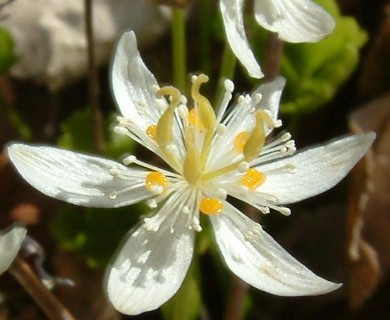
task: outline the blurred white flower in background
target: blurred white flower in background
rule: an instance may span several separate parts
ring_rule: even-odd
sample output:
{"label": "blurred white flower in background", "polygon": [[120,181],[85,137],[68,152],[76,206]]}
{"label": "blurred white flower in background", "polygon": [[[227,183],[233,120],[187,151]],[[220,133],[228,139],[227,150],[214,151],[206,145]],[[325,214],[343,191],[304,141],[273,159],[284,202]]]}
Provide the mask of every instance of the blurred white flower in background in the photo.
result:
{"label": "blurred white flower in background", "polygon": [[[268,30],[277,33],[281,40],[293,43],[310,42],[317,42],[332,32],[335,26],[335,22],[330,14],[314,2],[309,0],[254,0],[254,13],[256,21],[259,25]],[[252,77],[259,78],[263,77],[262,72],[254,56],[249,44],[246,34],[244,23],[244,0],[220,0],[220,8],[226,33],[226,36],[230,46],[237,58]]]}
{"label": "blurred white flower in background", "polygon": [[[10,32],[14,40],[16,52],[19,57],[18,61],[11,69],[11,75],[18,78],[27,79],[32,78],[46,84],[53,92],[85,74],[87,70],[87,45],[85,33],[84,14],[84,1],[78,0],[17,0],[5,6],[2,11],[2,19],[0,24]],[[160,7],[144,0],[93,0],[93,25],[97,64],[102,65],[109,61],[114,44],[123,30],[129,28],[135,31],[141,46],[149,45],[166,30],[169,15],[166,8]]]}

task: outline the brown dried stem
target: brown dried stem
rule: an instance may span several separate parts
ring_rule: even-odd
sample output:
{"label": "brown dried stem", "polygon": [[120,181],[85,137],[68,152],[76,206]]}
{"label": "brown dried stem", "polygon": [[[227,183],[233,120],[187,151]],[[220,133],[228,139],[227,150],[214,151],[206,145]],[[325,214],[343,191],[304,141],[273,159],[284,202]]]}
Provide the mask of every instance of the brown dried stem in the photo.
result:
{"label": "brown dried stem", "polygon": [[280,69],[281,59],[283,51],[283,42],[278,37],[276,33],[270,33],[267,39],[266,47],[267,47],[265,58],[265,62],[263,71],[265,76],[265,80],[271,80],[280,74]]}
{"label": "brown dried stem", "polygon": [[73,316],[61,303],[42,283],[33,271],[29,264],[25,262],[22,258],[16,257],[13,263],[9,269],[9,271],[31,296],[39,306],[49,319],[56,320],[72,320],[76,319]]}
{"label": "brown dried stem", "polygon": [[232,277],[232,287],[229,295],[228,300],[227,308],[225,312],[225,320],[240,320],[244,318],[244,306],[245,298],[249,289],[249,285],[233,274]]}
{"label": "brown dried stem", "polygon": [[87,42],[88,70],[89,94],[89,99],[91,107],[92,113],[93,135],[95,148],[97,153],[103,153],[104,147],[104,142],[102,128],[102,117],[100,109],[99,98],[99,86],[98,75],[95,60],[94,46],[93,29],[93,22],[92,24],[93,15],[92,0],[85,0],[85,27]]}

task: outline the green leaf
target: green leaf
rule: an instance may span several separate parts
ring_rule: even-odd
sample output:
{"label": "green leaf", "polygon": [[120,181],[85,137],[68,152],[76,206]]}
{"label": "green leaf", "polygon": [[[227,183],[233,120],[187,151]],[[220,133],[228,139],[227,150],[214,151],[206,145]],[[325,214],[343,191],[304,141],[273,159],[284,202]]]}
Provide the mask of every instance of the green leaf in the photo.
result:
{"label": "green leaf", "polygon": [[14,52],[14,43],[12,38],[9,32],[4,28],[0,26],[0,74],[6,72],[12,65],[17,59],[17,58]]}
{"label": "green leaf", "polygon": [[144,207],[140,204],[127,207],[114,209],[80,208],[67,206],[58,211],[51,223],[51,230],[61,247],[76,253],[83,258],[91,268],[106,267],[121,241],[128,232],[138,221],[140,215],[144,213]]}
{"label": "green leaf", "polygon": [[[61,126],[62,134],[58,140],[58,145],[63,148],[78,151],[90,153],[95,153],[92,122],[91,109],[87,107],[73,113]],[[103,124],[104,128],[103,128],[106,150],[106,156],[113,158],[117,158],[122,155],[134,151],[136,144],[133,140],[126,136],[116,134],[112,129],[115,122],[115,114],[104,119]]]}
{"label": "green leaf", "polygon": [[200,313],[201,305],[201,295],[199,287],[198,266],[196,262],[196,258],[195,256],[190,268],[182,285],[179,290],[174,297],[165,304],[161,308],[164,319],[169,320],[193,320],[198,318]]}
{"label": "green leaf", "polygon": [[361,29],[353,18],[349,17],[341,16],[336,4],[335,0],[322,0],[318,2],[334,16],[336,23],[335,31],[327,38],[317,43],[292,44],[286,43],[281,65],[282,74],[286,77],[287,81],[283,97],[283,102],[281,108],[281,112],[288,113],[307,113],[315,110],[333,98],[337,91],[341,86],[349,77],[355,69],[359,60],[359,50],[363,46],[367,39],[367,34]]}

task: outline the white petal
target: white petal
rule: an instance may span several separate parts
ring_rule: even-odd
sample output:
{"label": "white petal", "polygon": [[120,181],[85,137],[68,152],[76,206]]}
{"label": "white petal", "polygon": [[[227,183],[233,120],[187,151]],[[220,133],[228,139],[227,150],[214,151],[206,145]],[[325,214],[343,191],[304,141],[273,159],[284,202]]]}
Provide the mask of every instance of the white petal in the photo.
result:
{"label": "white petal", "polygon": [[5,232],[1,232],[0,237],[0,275],[7,270],[15,258],[19,250],[24,238],[26,234],[26,229],[19,225],[14,225],[11,229]]}
{"label": "white petal", "polygon": [[335,26],[333,18],[320,6],[309,0],[255,0],[255,16],[258,23],[263,27],[268,30],[278,33],[280,39],[290,42],[296,43],[301,42],[316,42],[332,32]]}
{"label": "white petal", "polygon": [[[371,145],[376,135],[372,133],[370,134],[350,136],[329,142],[329,143],[302,151],[293,156],[258,167],[258,169],[267,175],[265,183],[258,188],[259,192],[267,193],[277,197],[277,204],[286,204],[296,202],[313,196],[321,193],[331,188],[347,175],[347,174],[364,155]],[[284,170],[279,168],[293,165],[293,169]]]}
{"label": "white petal", "polygon": [[129,234],[120,249],[111,267],[107,270],[106,279],[106,286],[107,294],[111,302],[118,311],[125,314],[134,315],[153,310],[159,307],[173,296],[181,286],[192,259],[194,243],[194,232],[185,227],[185,220],[181,219],[173,233],[170,232],[170,227],[168,223],[162,224],[158,231],[148,231],[142,225]]}
{"label": "white petal", "polygon": [[282,92],[286,82],[283,77],[278,77],[271,81],[263,84],[259,86],[256,90],[252,92],[251,96],[253,101],[256,101],[256,96],[261,93],[261,99],[259,103],[255,105],[256,108],[260,108],[268,110],[271,112],[272,118],[275,122],[278,118],[278,114]]}
{"label": "white petal", "polygon": [[247,70],[250,76],[256,78],[262,78],[263,74],[254,56],[247,39],[243,22],[243,0],[220,0],[220,8],[224,24],[227,39],[233,52],[238,59]]}
{"label": "white petal", "polygon": [[210,217],[218,246],[226,263],[233,273],[249,284],[256,288],[276,295],[287,296],[317,295],[332,291],[340,287],[340,285],[328,281],[319,277],[312,272],[289,254],[270,236],[262,229],[260,225],[251,220],[236,209],[228,205],[224,213]]}
{"label": "white petal", "polygon": [[150,122],[156,124],[161,114],[159,107],[156,104],[156,93],[154,87],[158,86],[156,79],[143,62],[137,47],[137,41],[134,32],[130,31],[124,33],[121,37],[118,43],[113,61],[111,74],[112,88],[117,104],[123,116],[135,122],[139,127],[143,127]]}
{"label": "white petal", "polygon": [[[137,41],[134,32],[130,31],[124,33],[119,40],[113,61],[111,75],[111,81],[114,97],[123,116],[127,121],[127,127],[131,132],[133,138],[169,163],[166,156],[161,152],[156,143],[147,133],[148,126],[157,125],[161,116],[168,106],[167,101],[163,98],[157,98],[156,93],[159,86],[154,76],[145,65],[141,57],[137,47]],[[181,132],[175,120],[173,126],[173,142],[181,151],[184,146],[182,141]]]}
{"label": "white petal", "polygon": [[[22,177],[34,187],[48,196],[78,205],[93,207],[119,207],[135,203],[150,197],[151,195],[144,186],[143,182],[147,173],[143,171],[139,170],[130,169],[114,161],[98,157],[89,156],[56,148],[44,146],[30,146],[22,144],[13,144],[8,147],[8,154],[10,159]],[[116,168],[127,173],[134,178],[121,179],[113,176],[110,172],[111,168]],[[117,192],[125,188],[130,188],[134,187],[131,191],[118,194],[115,198],[110,197],[111,192]]]}

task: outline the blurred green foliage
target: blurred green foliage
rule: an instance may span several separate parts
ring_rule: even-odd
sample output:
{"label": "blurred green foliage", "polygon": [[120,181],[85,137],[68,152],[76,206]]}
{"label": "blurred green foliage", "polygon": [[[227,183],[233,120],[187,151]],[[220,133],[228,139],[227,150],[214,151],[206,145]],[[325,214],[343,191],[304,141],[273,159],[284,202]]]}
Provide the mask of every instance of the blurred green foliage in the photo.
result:
{"label": "blurred green foliage", "polygon": [[[58,146],[62,148],[89,153],[95,153],[95,149],[94,145],[91,109],[89,107],[74,112],[71,116],[62,123],[61,128],[62,133],[58,139]],[[133,152],[135,148],[136,144],[133,140],[125,136],[117,134],[112,130],[116,120],[116,115],[112,115],[105,118],[103,122],[103,131],[105,146],[105,156],[116,159],[124,154]]]}
{"label": "blurred green foliage", "polygon": [[[53,219],[51,226],[52,231],[61,246],[78,254],[85,259],[88,265],[92,267],[102,267],[106,266],[124,235],[137,223],[140,215],[146,210],[143,205],[134,205],[128,207],[113,209],[84,208],[72,206],[67,206],[60,209]],[[92,126],[90,108],[86,108],[75,112],[62,124],[62,134],[58,140],[58,145],[63,148],[90,153],[94,153],[93,133]],[[114,122],[114,117],[110,116],[104,122],[104,128],[106,155],[112,158],[118,158],[120,155],[134,151],[135,143],[129,138],[114,133],[111,127]]]}
{"label": "blurred green foliage", "polygon": [[284,52],[281,63],[281,74],[286,77],[287,81],[283,96],[283,102],[281,108],[281,113],[305,113],[314,111],[332,99],[344,82],[348,79],[355,69],[359,61],[359,51],[367,40],[367,33],[361,29],[353,18],[341,15],[335,0],[317,0],[334,18],[336,22],[336,27],[333,33],[327,38],[317,43],[291,44],[285,43]]}
{"label": "blurred green foliage", "polygon": [[111,209],[82,208],[71,206],[67,206],[59,209],[51,224],[51,229],[60,246],[81,256],[91,268],[102,268],[106,267],[118,246],[121,241],[129,230],[138,222],[139,216],[144,210],[143,206],[137,205],[127,207]]}
{"label": "blurred green foliage", "polygon": [[199,285],[199,273],[198,275],[199,268],[196,262],[196,257],[194,257],[192,265],[187,273],[186,277],[184,281],[176,295],[166,303],[161,308],[164,319],[169,320],[180,320],[184,319],[189,320],[194,320],[199,318],[201,307],[201,295]]}
{"label": "blurred green foliage", "polygon": [[12,65],[17,59],[17,57],[14,52],[14,43],[12,38],[9,32],[4,28],[0,26],[0,74],[6,72]]}

